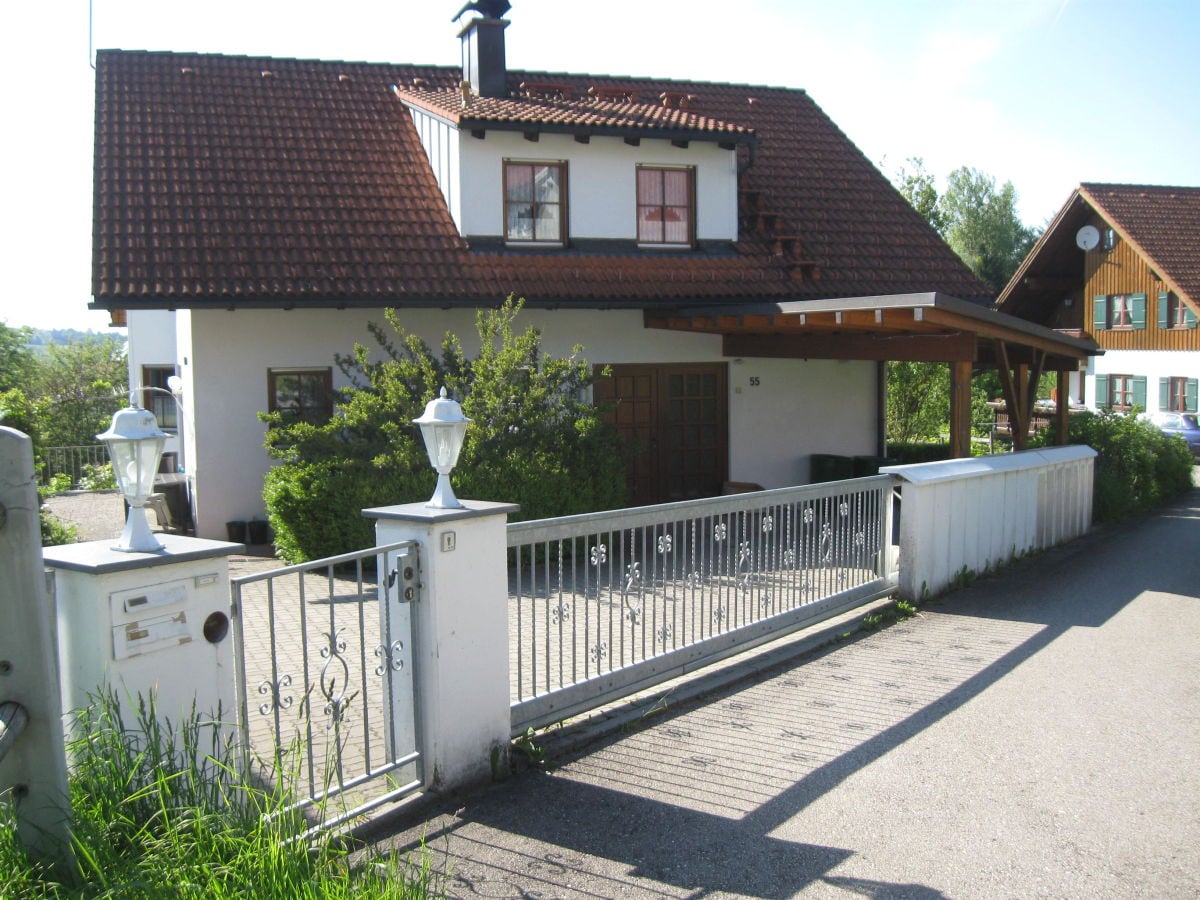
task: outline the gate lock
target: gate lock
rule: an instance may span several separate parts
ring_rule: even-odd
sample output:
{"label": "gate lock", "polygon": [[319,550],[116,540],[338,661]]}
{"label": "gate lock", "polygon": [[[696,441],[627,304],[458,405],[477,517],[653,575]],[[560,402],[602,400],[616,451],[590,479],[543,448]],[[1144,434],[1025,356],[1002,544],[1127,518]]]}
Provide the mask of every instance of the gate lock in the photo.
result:
{"label": "gate lock", "polygon": [[402,584],[397,601],[403,603],[411,603],[417,601],[419,597],[419,587],[417,567],[417,556],[414,549],[408,548],[398,555],[396,565],[388,575],[387,584],[389,588],[395,587],[397,579],[401,580]]}

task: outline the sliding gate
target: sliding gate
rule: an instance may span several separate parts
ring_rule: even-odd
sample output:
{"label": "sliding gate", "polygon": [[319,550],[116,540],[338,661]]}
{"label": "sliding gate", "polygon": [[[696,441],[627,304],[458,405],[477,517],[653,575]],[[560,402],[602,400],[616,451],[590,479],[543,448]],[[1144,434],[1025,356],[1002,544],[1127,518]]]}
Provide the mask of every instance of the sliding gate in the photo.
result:
{"label": "sliding gate", "polygon": [[307,563],[231,578],[242,748],[255,773],[287,791],[315,826],[333,827],[423,787],[414,708],[410,605],[419,591],[417,544],[407,541]]}

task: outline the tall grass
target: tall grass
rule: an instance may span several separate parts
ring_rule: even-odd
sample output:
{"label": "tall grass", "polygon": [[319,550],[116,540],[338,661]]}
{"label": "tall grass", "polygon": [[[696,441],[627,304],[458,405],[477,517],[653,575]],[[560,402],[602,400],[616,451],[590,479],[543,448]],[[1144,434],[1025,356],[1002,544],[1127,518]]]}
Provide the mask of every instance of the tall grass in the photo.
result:
{"label": "tall grass", "polygon": [[17,841],[11,806],[0,801],[0,898],[147,898],[198,897],[209,898],[422,898],[442,895],[441,878],[423,851],[416,861],[373,853],[352,856],[341,843],[324,834],[305,844],[294,839],[308,827],[302,813],[289,809],[289,798],[277,789],[248,782],[221,736],[223,730],[192,717],[176,729],[159,720],[151,703],[139,698],[132,723],[127,723],[119,701],[111,695],[77,714],[74,736],[70,743],[73,865],[54,866],[29,858]]}

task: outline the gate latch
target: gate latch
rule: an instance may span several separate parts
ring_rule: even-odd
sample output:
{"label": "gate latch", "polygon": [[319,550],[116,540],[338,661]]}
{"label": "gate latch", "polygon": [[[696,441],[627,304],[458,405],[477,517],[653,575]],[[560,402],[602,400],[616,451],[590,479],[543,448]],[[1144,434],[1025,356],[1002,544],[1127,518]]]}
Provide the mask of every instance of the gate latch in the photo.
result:
{"label": "gate latch", "polygon": [[404,603],[411,603],[419,600],[418,558],[414,547],[404,550],[394,558],[394,566],[388,576],[388,587],[393,588],[399,581],[399,589],[397,593],[397,602]]}

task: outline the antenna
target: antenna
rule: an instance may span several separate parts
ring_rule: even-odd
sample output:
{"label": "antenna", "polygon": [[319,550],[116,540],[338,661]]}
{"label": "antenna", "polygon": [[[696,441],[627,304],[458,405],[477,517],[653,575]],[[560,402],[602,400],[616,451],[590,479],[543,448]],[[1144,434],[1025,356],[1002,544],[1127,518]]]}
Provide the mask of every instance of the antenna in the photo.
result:
{"label": "antenna", "polygon": [[88,7],[88,45],[89,65],[95,71],[94,35],[93,37],[93,10],[94,0],[89,0]]}

